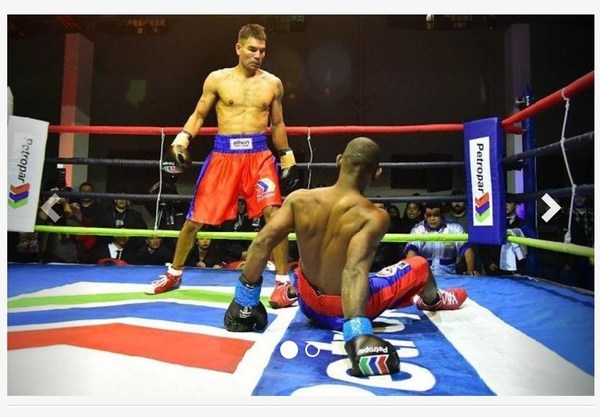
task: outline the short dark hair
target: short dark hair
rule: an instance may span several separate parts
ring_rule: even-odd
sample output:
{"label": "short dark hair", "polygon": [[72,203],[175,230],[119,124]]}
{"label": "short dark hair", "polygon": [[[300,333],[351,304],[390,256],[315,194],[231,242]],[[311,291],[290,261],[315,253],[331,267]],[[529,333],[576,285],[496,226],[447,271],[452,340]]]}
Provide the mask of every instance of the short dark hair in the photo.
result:
{"label": "short dark hair", "polygon": [[82,182],[79,186],[79,189],[80,191],[83,186],[88,186],[92,188],[92,191],[96,190],[95,189],[94,185],[90,182],[88,181],[84,181],[86,182]]}
{"label": "short dark hair", "polygon": [[240,30],[238,34],[238,42],[241,43],[246,40],[250,38],[254,38],[261,41],[266,41],[267,37],[266,34],[265,29],[262,25],[256,24],[248,24],[243,26]]}
{"label": "short dark hair", "polygon": [[443,203],[439,201],[431,201],[426,203],[425,202],[424,209],[438,209],[443,210]]}

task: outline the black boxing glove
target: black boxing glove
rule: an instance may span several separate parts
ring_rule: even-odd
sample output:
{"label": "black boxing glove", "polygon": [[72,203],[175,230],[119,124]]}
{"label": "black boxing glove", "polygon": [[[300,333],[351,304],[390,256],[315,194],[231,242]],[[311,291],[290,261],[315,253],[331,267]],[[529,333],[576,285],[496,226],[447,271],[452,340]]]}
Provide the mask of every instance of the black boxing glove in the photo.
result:
{"label": "black boxing glove", "polygon": [[233,332],[246,332],[263,330],[266,326],[268,322],[268,318],[266,310],[264,306],[260,301],[260,297],[262,278],[257,283],[253,284],[246,281],[242,273],[236,286],[234,299],[230,304],[224,316],[224,325],[227,330]]}
{"label": "black boxing glove", "polygon": [[192,135],[188,132],[182,130],[176,137],[171,145],[169,152],[163,162],[163,166],[162,167],[165,172],[172,174],[179,174],[192,165],[192,159],[187,148]]}
{"label": "black boxing glove", "polygon": [[352,375],[357,377],[366,376],[392,374],[398,373],[400,362],[399,357],[395,348],[392,344],[372,334],[372,326],[370,320],[364,317],[357,317],[344,322],[343,329],[345,343],[344,347],[352,363]]}
{"label": "black boxing glove", "polygon": [[283,194],[288,194],[296,189],[300,181],[300,175],[298,166],[296,164],[294,154],[291,148],[285,148],[279,151],[281,172],[280,175],[280,184]]}

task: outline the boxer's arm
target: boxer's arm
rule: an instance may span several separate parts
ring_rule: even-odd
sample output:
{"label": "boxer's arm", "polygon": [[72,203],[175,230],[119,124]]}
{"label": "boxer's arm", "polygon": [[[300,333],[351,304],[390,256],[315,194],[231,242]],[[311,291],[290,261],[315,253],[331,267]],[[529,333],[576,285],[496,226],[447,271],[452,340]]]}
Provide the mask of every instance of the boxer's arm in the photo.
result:
{"label": "boxer's arm", "polygon": [[283,86],[280,80],[276,78],[275,86],[276,92],[270,109],[271,129],[271,136],[279,157],[281,169],[279,179],[282,194],[287,195],[299,188],[300,178],[299,170],[296,164],[295,156],[293,151],[289,146],[287,134],[283,116],[282,102],[283,96]]}
{"label": "boxer's arm", "polygon": [[189,117],[182,130],[190,134],[189,140],[197,135],[211,109],[216,102],[218,96],[217,93],[218,77],[215,72],[212,72],[206,79],[203,86],[202,94],[193,112]]}
{"label": "boxer's arm", "polygon": [[270,113],[271,125],[271,134],[275,148],[279,151],[289,148],[289,146],[285,123],[284,122],[282,101],[284,93],[283,85],[279,79],[277,79],[275,88],[276,88],[275,96],[271,105]]}
{"label": "boxer's arm", "polygon": [[242,274],[246,281],[252,284],[258,282],[270,256],[272,251],[289,233],[293,231],[294,225],[293,204],[294,194],[290,194],[284,201],[282,205],[265,225],[257,234],[249,247]]}
{"label": "boxer's arm", "polygon": [[347,252],[347,260],[342,275],[342,286],[341,290],[342,304],[345,319],[348,320],[357,317],[365,316],[367,302],[369,293],[368,278],[370,269],[380,241],[388,229],[389,223],[389,217],[386,212],[377,209],[365,225],[350,241]]}
{"label": "boxer's arm", "polygon": [[[371,319],[365,316],[369,292],[368,276],[371,265],[381,239],[388,229],[390,220],[386,212],[378,209],[379,213],[373,216],[360,231],[351,239],[348,249],[346,264],[342,274],[342,303],[345,321],[343,327],[344,347],[352,364],[351,374],[357,377],[398,373],[400,361],[398,354],[394,346],[385,340],[373,335]],[[375,362],[379,366],[372,366]]]}

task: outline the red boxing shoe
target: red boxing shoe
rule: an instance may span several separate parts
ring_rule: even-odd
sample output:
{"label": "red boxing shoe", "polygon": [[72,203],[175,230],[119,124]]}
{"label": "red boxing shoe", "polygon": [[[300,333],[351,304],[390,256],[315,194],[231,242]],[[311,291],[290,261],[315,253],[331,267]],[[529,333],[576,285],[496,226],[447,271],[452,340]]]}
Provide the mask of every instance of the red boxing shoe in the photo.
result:
{"label": "red boxing shoe", "polygon": [[269,303],[272,309],[284,308],[292,306],[297,300],[297,296],[293,297],[290,297],[288,291],[292,287],[290,282],[284,283],[285,282],[276,281],[276,286],[274,290],[269,299]]}
{"label": "red boxing shoe", "polygon": [[179,288],[181,284],[182,274],[175,276],[168,272],[165,274],[159,276],[159,280],[152,281],[151,285],[145,292],[146,294],[153,295],[160,294],[169,291],[174,290]]}
{"label": "red boxing shoe", "polygon": [[467,293],[465,289],[461,288],[451,288],[444,290],[438,289],[440,300],[432,305],[428,305],[419,297],[416,304],[418,309],[431,311],[444,310],[454,310],[459,309],[467,298]]}

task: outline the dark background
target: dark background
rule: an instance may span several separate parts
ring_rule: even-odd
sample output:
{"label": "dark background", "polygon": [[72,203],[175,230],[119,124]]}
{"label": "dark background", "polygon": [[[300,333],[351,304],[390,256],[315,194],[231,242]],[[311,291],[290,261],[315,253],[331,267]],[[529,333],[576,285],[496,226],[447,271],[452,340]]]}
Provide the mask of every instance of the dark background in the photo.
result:
{"label": "dark background", "polygon": [[[267,53],[263,68],[281,78],[285,87],[284,115],[287,126],[402,125],[457,123],[495,116],[503,119],[515,111],[514,98],[506,94],[506,33],[512,25],[529,25],[530,67],[530,86],[536,99],[543,98],[594,70],[594,16],[560,15],[521,16],[505,15],[448,16],[436,15],[434,27],[428,29],[425,16],[384,15],[226,16],[91,16],[8,16],[8,82],[15,99],[14,114],[60,124],[65,33],[82,33],[94,43],[93,80],[90,115],[91,125],[134,126],[182,126],[199,99],[203,81],[211,70],[237,65],[234,47],[240,26],[253,21],[265,25],[268,31]],[[428,161],[443,156],[446,160],[463,161],[462,134],[448,133],[408,135],[370,135],[380,143],[388,161]],[[455,187],[464,188],[464,169],[441,170],[431,175],[423,170],[401,173],[387,169],[374,192],[383,195],[409,195],[416,190],[443,191]],[[90,135],[89,158],[159,159],[160,137]],[[88,179],[97,184],[97,191],[145,192],[158,177],[156,169],[109,168],[89,166]],[[594,100],[592,88],[571,100],[566,137],[594,130]],[[564,111],[562,104],[539,115],[535,120],[537,146],[560,140]],[[538,188],[565,187],[569,182],[562,155],[538,160]],[[351,136],[312,136],[313,162],[332,162]],[[593,183],[594,153],[589,150],[569,152],[575,183]],[[193,141],[190,149],[195,160],[203,160],[213,146],[211,136],[202,136]],[[306,162],[311,153],[305,136],[289,136],[299,162]],[[332,182],[335,175],[333,168],[312,171],[312,184]],[[191,193],[198,171],[185,173],[178,182],[182,191]],[[58,134],[49,135],[46,156],[58,156]],[[136,19],[154,19],[163,25],[135,28],[130,23]],[[217,126],[213,111],[204,126]],[[46,166],[45,177],[54,174],[54,167]]]}

